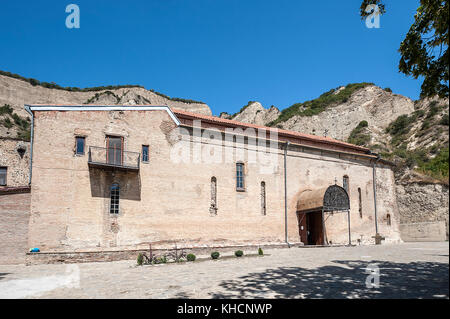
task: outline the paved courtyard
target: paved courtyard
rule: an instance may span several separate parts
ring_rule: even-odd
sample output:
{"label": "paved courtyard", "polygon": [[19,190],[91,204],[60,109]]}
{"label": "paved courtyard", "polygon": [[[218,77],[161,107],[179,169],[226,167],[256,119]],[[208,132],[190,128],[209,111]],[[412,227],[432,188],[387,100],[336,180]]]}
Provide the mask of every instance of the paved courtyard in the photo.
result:
{"label": "paved courtyard", "polygon": [[[449,246],[447,241],[438,243],[410,243],[373,246],[275,249],[265,251],[266,256],[177,264],[167,264],[152,266],[136,266],[135,261],[126,261],[102,263],[62,264],[27,266],[0,265],[0,298],[449,298]],[[380,274],[378,287],[367,288],[366,283],[377,284],[375,277],[370,277],[367,268],[373,269],[375,276],[377,267]]]}

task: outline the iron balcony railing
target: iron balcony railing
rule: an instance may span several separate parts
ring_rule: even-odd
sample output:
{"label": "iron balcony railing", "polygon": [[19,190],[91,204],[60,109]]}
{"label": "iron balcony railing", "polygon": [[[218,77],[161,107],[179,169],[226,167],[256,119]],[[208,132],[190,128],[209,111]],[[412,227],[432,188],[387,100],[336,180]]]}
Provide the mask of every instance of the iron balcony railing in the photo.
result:
{"label": "iron balcony railing", "polygon": [[140,164],[140,153],[136,152],[132,152],[126,151],[120,148],[107,148],[101,147],[89,146],[88,163],[92,166],[109,168],[113,168],[133,170],[139,170]]}

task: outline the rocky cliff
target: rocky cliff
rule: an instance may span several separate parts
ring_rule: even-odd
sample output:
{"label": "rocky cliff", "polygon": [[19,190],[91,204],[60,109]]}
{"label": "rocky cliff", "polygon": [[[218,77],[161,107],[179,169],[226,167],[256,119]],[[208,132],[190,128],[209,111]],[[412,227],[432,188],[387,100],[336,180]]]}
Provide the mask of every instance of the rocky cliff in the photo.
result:
{"label": "rocky cliff", "polygon": [[448,184],[449,174],[448,158],[449,146],[449,100],[436,98],[414,101],[404,96],[392,93],[391,89],[382,89],[370,83],[356,83],[330,90],[316,99],[295,104],[280,111],[276,107],[265,108],[258,102],[250,102],[234,115],[221,114],[222,117],[250,123],[272,126],[311,134],[328,136],[355,144],[368,147],[396,164],[394,168],[401,223],[414,223],[446,220],[448,234],[449,188]]}
{"label": "rocky cliff", "polygon": [[24,110],[24,104],[65,104],[88,105],[166,105],[180,109],[203,114],[210,115],[211,111],[206,103],[179,98],[172,98],[161,93],[138,86],[123,86],[81,89],[77,88],[63,88],[53,83],[42,83],[33,79],[27,79],[17,75],[8,74],[7,72],[0,72],[0,112],[0,137],[4,137],[26,139],[25,133],[27,126],[28,113]]}

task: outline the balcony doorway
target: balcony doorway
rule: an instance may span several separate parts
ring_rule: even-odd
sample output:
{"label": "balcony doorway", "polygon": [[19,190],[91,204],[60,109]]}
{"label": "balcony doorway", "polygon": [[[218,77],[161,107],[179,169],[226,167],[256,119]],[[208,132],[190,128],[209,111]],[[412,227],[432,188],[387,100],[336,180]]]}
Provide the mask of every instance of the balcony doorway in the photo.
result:
{"label": "balcony doorway", "polygon": [[123,163],[123,137],[112,136],[108,136],[106,137],[107,151],[107,163],[113,165],[122,165]]}

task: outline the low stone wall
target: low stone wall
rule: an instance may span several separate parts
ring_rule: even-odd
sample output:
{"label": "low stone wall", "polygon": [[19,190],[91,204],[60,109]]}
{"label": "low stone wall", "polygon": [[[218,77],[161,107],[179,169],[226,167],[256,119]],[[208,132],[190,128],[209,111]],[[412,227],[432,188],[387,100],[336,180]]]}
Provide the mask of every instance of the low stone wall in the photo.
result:
{"label": "low stone wall", "polygon": [[[125,260],[136,260],[139,253],[145,253],[149,256],[149,249],[137,249],[135,250],[99,251],[69,252],[50,252],[28,253],[26,255],[26,264],[29,265],[43,264],[64,263],[76,263],[99,262],[103,262]],[[260,246],[263,249],[284,248],[288,248],[288,244],[275,244],[271,245],[246,245],[207,247],[186,247],[182,248],[187,253],[193,253],[197,255],[208,255],[212,252],[217,251],[221,253],[233,252],[237,250],[241,250],[245,253],[257,253]],[[155,256],[161,256],[169,253],[173,253],[175,249],[156,248],[151,250]],[[301,242],[300,243],[290,244],[290,247],[295,247],[302,246]],[[181,251],[181,247],[177,249]]]}
{"label": "low stone wall", "polygon": [[446,228],[446,223],[443,221],[438,221],[436,222],[426,222],[418,223],[400,224],[400,231],[402,240],[406,242],[434,241],[444,241],[448,240]]}
{"label": "low stone wall", "polygon": [[30,215],[30,195],[29,188],[24,187],[22,188],[9,188],[0,189],[0,264],[18,264],[25,263],[26,257],[26,253],[28,250],[28,227]]}

